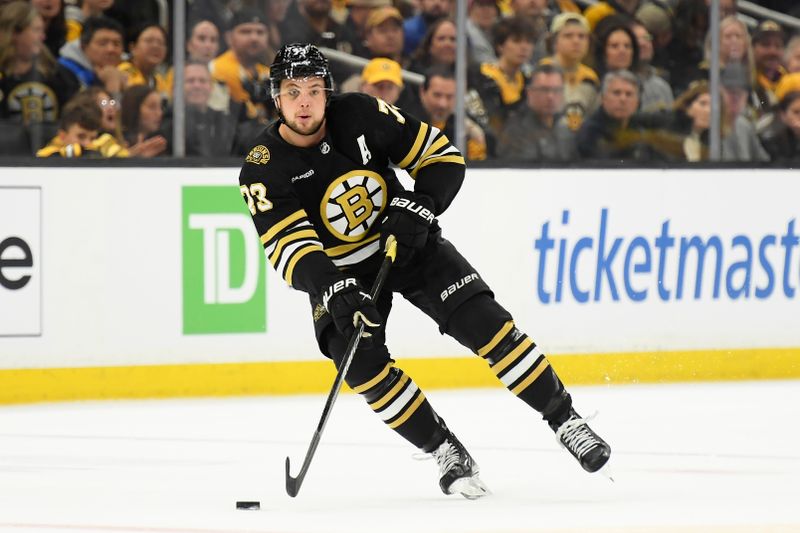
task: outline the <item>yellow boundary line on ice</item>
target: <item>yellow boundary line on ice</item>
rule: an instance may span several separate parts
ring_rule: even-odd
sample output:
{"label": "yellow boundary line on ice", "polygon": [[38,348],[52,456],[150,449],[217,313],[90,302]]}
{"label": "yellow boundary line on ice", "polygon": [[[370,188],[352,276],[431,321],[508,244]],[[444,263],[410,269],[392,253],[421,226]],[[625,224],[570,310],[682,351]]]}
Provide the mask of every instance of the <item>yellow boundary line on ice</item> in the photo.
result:
{"label": "yellow boundary line on ice", "polygon": [[[105,399],[125,399],[305,394],[328,392],[334,377],[333,367],[329,360],[314,361],[169,365],[30,369],[0,369],[0,404]],[[800,378],[800,348],[753,349],[555,355],[547,357],[567,385],[588,384],[612,384]],[[424,389],[495,387],[501,386],[482,359],[476,357],[405,359],[397,362]]]}

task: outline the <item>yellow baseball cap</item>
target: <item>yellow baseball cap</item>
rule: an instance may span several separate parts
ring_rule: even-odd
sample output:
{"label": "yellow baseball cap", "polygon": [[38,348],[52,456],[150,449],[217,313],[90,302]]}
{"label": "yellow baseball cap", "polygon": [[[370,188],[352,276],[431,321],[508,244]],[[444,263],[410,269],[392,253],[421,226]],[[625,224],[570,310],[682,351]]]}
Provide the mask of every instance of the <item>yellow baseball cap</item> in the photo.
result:
{"label": "yellow baseball cap", "polygon": [[365,29],[369,30],[370,29],[381,24],[386,21],[392,19],[397,21],[401,26],[404,20],[402,15],[397,8],[390,6],[380,7],[373,10],[369,15],[365,23]]}
{"label": "yellow baseball cap", "polygon": [[362,71],[361,78],[366,83],[373,84],[382,81],[389,81],[400,87],[403,87],[403,83],[400,64],[395,61],[388,58],[375,58],[368,62]]}
{"label": "yellow baseball cap", "polygon": [[777,99],[781,101],[788,93],[793,92],[800,91],[800,72],[794,73],[784,74],[778,82],[774,92]]}
{"label": "yellow baseball cap", "polygon": [[574,12],[564,12],[555,16],[552,21],[550,31],[554,35],[560,32],[567,23],[575,23],[582,27],[587,32],[591,31],[586,18],[582,15]]}

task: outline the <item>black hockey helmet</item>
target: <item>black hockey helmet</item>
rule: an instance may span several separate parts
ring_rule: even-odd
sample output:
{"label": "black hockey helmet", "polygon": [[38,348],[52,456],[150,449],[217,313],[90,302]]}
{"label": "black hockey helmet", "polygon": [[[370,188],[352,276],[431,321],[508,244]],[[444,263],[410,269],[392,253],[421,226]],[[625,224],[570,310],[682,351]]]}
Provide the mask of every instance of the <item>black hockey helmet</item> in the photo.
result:
{"label": "black hockey helmet", "polygon": [[299,79],[311,77],[323,77],[326,89],[333,90],[333,79],[329,67],[328,61],[318,48],[311,44],[293,43],[281,46],[270,68],[270,91],[273,98],[278,96],[281,80],[288,79]]}

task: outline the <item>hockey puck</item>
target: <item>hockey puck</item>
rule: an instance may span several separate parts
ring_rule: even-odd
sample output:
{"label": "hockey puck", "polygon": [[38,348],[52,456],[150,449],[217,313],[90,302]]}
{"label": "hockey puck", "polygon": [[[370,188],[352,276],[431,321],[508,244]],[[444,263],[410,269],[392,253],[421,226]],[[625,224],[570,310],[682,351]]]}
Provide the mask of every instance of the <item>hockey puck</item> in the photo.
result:
{"label": "hockey puck", "polygon": [[236,509],[247,510],[260,510],[260,501],[236,501]]}

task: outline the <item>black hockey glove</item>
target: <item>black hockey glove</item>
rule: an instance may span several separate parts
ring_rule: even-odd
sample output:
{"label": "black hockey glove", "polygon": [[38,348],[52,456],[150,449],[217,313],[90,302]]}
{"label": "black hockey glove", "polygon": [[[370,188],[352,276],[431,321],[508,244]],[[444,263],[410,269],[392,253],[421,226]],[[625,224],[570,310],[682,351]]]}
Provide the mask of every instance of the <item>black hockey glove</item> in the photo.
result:
{"label": "black hockey glove", "polygon": [[371,297],[353,276],[335,282],[325,289],[323,293],[323,305],[331,316],[338,331],[348,339],[352,336],[360,322],[364,322],[365,328],[362,337],[370,337],[375,330],[381,325],[382,319]]}
{"label": "black hockey glove", "polygon": [[386,215],[382,222],[381,231],[381,249],[385,249],[385,242],[389,235],[394,235],[397,242],[397,257],[395,263],[399,266],[403,266],[411,260],[415,253],[421,250],[426,244],[430,227],[434,220],[433,202],[429,197],[422,195],[416,195],[412,192],[404,191],[392,198],[386,211]]}

